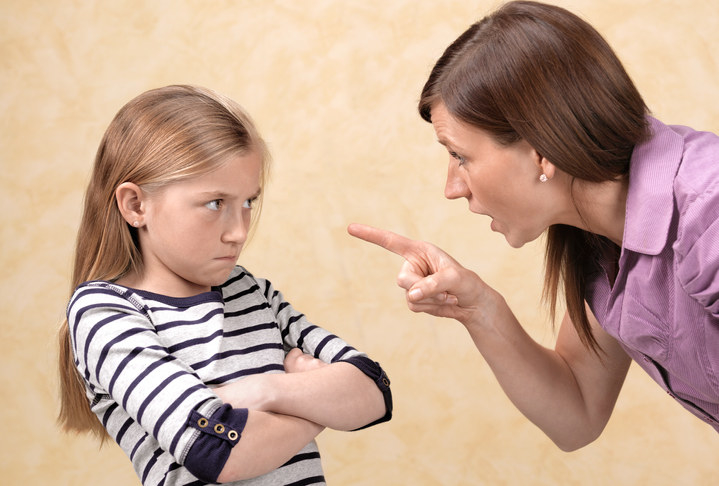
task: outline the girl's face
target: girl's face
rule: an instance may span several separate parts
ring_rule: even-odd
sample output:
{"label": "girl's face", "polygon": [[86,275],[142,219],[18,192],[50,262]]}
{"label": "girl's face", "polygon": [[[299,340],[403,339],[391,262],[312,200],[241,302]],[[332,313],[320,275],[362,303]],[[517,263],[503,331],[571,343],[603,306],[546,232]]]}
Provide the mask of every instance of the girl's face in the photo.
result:
{"label": "girl's face", "polygon": [[432,108],[431,119],[439,141],[450,153],[449,167],[445,189],[445,196],[450,199],[467,198],[471,212],[492,217],[491,229],[503,234],[510,245],[517,248],[537,238],[552,222],[552,197],[551,182],[541,183],[538,179],[545,169],[546,161],[525,141],[506,146],[500,145],[486,132],[456,119],[449,113],[444,104],[439,103]]}
{"label": "girl's face", "polygon": [[144,206],[145,211],[143,224],[139,231],[140,247],[145,266],[141,280],[143,289],[162,294],[178,297],[190,296],[210,290],[211,286],[224,283],[235,265],[248,233],[253,203],[260,194],[260,172],[262,164],[261,156],[253,152],[242,156],[235,156],[212,172],[172,184],[145,195]]}

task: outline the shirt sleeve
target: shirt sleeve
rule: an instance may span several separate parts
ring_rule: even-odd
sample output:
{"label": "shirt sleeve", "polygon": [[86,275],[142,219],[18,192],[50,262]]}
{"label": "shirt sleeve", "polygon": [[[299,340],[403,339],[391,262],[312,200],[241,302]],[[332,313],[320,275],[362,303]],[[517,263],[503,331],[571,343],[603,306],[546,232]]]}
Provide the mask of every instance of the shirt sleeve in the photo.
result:
{"label": "shirt sleeve", "polygon": [[364,353],[357,350],[339,337],[320,327],[309,322],[304,314],[297,311],[283,297],[282,293],[274,288],[268,280],[262,279],[256,279],[260,288],[277,318],[286,352],[293,348],[300,348],[304,353],[309,354],[327,363],[343,361],[354,365],[373,380],[383,395],[386,411],[382,418],[361,428],[364,428],[390,420],[392,415],[393,404],[389,378],[378,362],[373,361]]}
{"label": "shirt sleeve", "polygon": [[77,367],[86,384],[89,398],[107,395],[150,435],[156,440],[162,450],[169,452],[180,465],[185,465],[190,472],[203,480],[214,481],[224,466],[231,449],[240,437],[246,421],[247,409],[229,409],[200,379],[191,368],[168,352],[142,308],[108,285],[97,284],[78,288],[68,308],[68,319]]}

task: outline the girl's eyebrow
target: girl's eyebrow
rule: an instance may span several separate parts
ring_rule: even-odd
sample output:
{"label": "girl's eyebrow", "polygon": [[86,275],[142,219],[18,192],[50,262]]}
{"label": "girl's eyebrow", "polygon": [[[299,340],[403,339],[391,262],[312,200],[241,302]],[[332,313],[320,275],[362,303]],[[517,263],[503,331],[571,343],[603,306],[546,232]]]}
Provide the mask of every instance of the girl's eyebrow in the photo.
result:
{"label": "girl's eyebrow", "polygon": [[[219,191],[205,191],[200,193],[201,196],[206,198],[209,197],[217,199],[231,199],[237,196],[235,196],[230,194],[223,191],[217,190]],[[262,189],[260,188],[248,199],[253,199],[258,197],[261,195]]]}

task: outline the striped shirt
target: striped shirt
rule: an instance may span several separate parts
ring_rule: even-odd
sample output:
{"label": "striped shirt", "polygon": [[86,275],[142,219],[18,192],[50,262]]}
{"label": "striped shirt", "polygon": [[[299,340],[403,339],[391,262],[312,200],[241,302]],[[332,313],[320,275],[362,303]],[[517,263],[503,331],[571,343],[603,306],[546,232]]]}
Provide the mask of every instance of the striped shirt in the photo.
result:
{"label": "striped shirt", "polygon": [[[102,281],[87,282],[77,287],[68,306],[68,318],[76,365],[84,381],[91,408],[109,433],[129,457],[143,485],[200,485],[217,477],[231,448],[240,439],[247,414],[247,409],[230,409],[212,392],[211,387],[227,384],[250,374],[284,372],[285,353],[295,347],[328,363],[340,360],[351,362],[375,380],[385,397],[387,415],[375,424],[391,417],[391,397],[386,376],[377,364],[336,336],[308,322],[304,315],[296,311],[267,280],[256,278],[239,265],[234,269],[227,282],[209,292],[186,298],[173,298]],[[244,485],[325,484],[317,444],[313,441],[285,465],[263,476],[235,483]],[[237,431],[235,441],[227,432],[220,438],[196,425],[198,417]],[[197,472],[197,466],[216,470]]]}

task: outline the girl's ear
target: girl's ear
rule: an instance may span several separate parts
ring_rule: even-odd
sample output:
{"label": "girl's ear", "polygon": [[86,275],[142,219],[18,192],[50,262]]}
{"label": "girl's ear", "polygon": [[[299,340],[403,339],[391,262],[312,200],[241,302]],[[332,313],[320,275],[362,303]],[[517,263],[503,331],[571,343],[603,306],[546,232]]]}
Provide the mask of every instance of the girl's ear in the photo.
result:
{"label": "girl's ear", "polygon": [[144,201],[145,194],[139,186],[133,183],[126,182],[119,185],[115,192],[115,196],[119,210],[126,222],[136,228],[144,225],[145,208]]}

